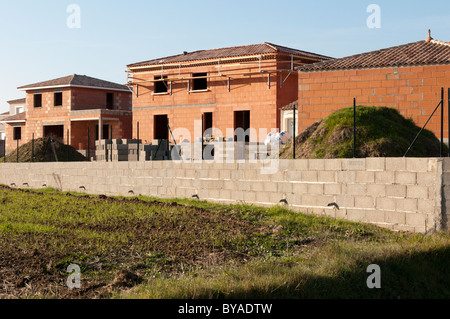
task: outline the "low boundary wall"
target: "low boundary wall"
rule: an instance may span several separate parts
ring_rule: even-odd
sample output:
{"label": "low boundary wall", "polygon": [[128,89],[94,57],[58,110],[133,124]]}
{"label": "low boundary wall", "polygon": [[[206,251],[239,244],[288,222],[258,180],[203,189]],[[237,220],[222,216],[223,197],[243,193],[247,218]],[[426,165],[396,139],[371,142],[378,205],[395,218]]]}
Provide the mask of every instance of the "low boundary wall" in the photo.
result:
{"label": "low boundary wall", "polygon": [[278,170],[272,174],[262,174],[263,163],[182,163],[171,161],[127,162],[80,162],[58,163],[0,163],[0,184],[21,188],[35,188],[52,187],[64,191],[73,191],[95,194],[133,196],[138,194],[163,198],[191,198],[196,194],[200,200],[224,203],[245,203],[265,206],[282,204],[295,211],[373,224],[394,230],[417,232],[424,232],[447,229],[448,214],[447,209],[450,205],[450,158],[369,158],[365,159],[338,159],[278,160]]}

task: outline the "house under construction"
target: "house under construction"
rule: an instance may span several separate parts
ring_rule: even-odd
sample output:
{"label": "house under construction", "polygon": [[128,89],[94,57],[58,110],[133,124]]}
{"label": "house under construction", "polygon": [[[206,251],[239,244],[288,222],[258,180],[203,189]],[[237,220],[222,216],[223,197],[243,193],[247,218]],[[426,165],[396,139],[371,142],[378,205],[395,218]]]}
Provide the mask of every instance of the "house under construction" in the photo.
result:
{"label": "house under construction", "polygon": [[[191,52],[127,65],[128,83],[133,92],[133,128],[139,127],[139,137],[144,144],[156,140],[185,140],[193,142],[206,135],[225,140],[238,128],[253,129],[247,138],[253,141],[263,141],[269,131],[280,129],[280,111],[282,107],[298,99],[298,75],[296,68],[303,65],[329,60],[330,57],[267,43],[259,44]],[[136,128],[132,138],[138,138]],[[168,129],[167,123],[172,130],[173,136]]]}

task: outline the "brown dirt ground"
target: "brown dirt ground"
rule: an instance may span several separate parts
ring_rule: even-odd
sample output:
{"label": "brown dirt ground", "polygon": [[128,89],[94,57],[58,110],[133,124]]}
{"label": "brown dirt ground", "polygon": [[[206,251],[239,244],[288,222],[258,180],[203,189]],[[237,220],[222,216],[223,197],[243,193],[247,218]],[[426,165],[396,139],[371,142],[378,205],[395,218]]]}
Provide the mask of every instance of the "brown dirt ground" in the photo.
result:
{"label": "brown dirt ground", "polygon": [[[211,228],[223,237],[243,236],[249,238],[256,232],[275,232],[268,227],[259,226],[247,221],[208,211],[204,209],[175,203],[145,202],[138,199],[117,199],[104,196],[94,197],[87,196],[82,199],[90,201],[113,201],[124,205],[131,202],[140,202],[146,205],[157,205],[185,211],[185,222],[174,224],[169,216],[161,216],[161,222],[150,224],[128,219],[122,223],[113,223],[121,226],[101,225],[66,225],[66,228],[90,228],[102,231],[132,231],[135,235],[126,243],[105,251],[97,258],[81,261],[86,269],[95,272],[98,279],[86,278],[81,274],[81,289],[69,289],[66,282],[69,275],[66,270],[67,265],[62,266],[57,263],[77,251],[84,252],[95,251],[96,243],[85,239],[75,238],[71,235],[60,235],[37,233],[24,233],[0,234],[0,299],[15,299],[33,297],[65,299],[86,299],[107,298],[113,289],[125,289],[143,281],[149,273],[163,272],[175,274],[182,272],[185,267],[205,267],[218,264],[242,262],[252,257],[223,247],[215,247],[213,238],[205,243],[204,238],[209,238]],[[146,256],[141,255],[145,244],[145,251],[154,252],[169,257],[150,265],[146,264]],[[77,244],[63,248],[54,246],[63,241]],[[202,245],[196,243],[196,238],[203,238]],[[12,190],[31,192],[30,190]],[[197,227],[192,227],[193,221]]]}

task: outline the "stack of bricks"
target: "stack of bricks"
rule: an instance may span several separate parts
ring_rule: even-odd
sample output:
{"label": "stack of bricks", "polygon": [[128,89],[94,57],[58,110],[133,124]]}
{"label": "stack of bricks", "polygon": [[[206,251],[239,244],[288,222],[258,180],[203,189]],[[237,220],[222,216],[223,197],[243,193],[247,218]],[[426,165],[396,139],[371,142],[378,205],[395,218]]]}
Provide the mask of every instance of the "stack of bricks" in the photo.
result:
{"label": "stack of bricks", "polygon": [[163,160],[167,160],[171,159],[170,152],[171,147],[168,140],[153,140],[151,144],[140,145],[140,156],[139,160],[151,161],[155,160],[158,161]]}
{"label": "stack of bricks", "polygon": [[132,139],[114,139],[112,140],[99,140],[95,142],[96,148],[95,153],[95,157],[96,161],[138,161],[138,140]]}
{"label": "stack of bricks", "polygon": [[203,159],[202,156],[202,147],[201,142],[185,144],[179,144],[177,145],[180,150],[181,160],[195,161],[204,160],[213,161],[217,163],[227,163],[239,160],[254,161],[270,157],[271,153],[270,147],[268,147],[262,143],[252,142],[245,142],[245,146],[243,142],[236,142],[214,141],[212,142],[204,143],[203,148]]}

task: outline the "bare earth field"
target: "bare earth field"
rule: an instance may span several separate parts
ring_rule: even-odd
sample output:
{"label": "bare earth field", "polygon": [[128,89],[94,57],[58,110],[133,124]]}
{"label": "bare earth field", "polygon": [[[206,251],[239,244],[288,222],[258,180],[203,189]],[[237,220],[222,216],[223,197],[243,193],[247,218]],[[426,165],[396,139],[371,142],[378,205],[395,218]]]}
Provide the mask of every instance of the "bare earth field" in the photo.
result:
{"label": "bare earth field", "polygon": [[[3,189],[1,200],[4,205],[12,196],[29,197],[43,197],[45,207],[35,206],[36,209],[47,209],[58,203],[52,203],[57,197],[61,197],[79,207],[91,205],[98,209],[105,209],[109,206],[115,206],[119,209],[125,207],[132,210],[149,208],[151,214],[134,219],[123,211],[119,216],[111,216],[107,222],[98,221],[86,222],[82,219],[71,222],[63,222],[56,219],[46,222],[36,221],[32,225],[26,222],[15,224],[2,222],[0,237],[0,276],[2,283],[0,290],[0,297],[20,297],[31,296],[69,298],[97,298],[106,297],[113,287],[130,286],[143,280],[137,274],[161,270],[167,273],[177,273],[186,267],[199,267],[232,259],[237,262],[246,257],[245,253],[227,249],[226,238],[250,238],[254,232],[270,232],[269,228],[199,208],[180,205],[176,203],[147,202],[136,199],[115,199],[103,197],[73,196],[69,194],[63,195],[51,195]],[[83,276],[83,284],[81,289],[68,289],[66,281],[68,276],[66,269],[69,264],[82,265],[82,272],[93,273],[92,278]],[[59,208],[68,214],[79,216],[84,212],[69,212],[66,206]],[[16,208],[17,219],[21,219],[22,209]],[[27,206],[30,202],[24,201],[22,205]],[[131,272],[124,271],[130,268],[135,271]]]}
{"label": "bare earth field", "polygon": [[[57,299],[162,298],[395,298],[399,296],[424,298],[450,297],[449,275],[444,271],[450,262],[450,237],[447,233],[428,235],[394,233],[376,227],[293,213],[281,207],[262,208],[245,205],[217,205],[205,202],[181,200],[163,201],[144,197],[116,198],[57,192],[51,189],[39,190],[20,190],[2,186],[0,190],[0,299],[45,298]],[[367,289],[367,266],[372,263],[380,264],[383,270],[383,289]],[[80,267],[81,287],[70,289],[67,284],[71,274],[67,269],[70,264]]]}

